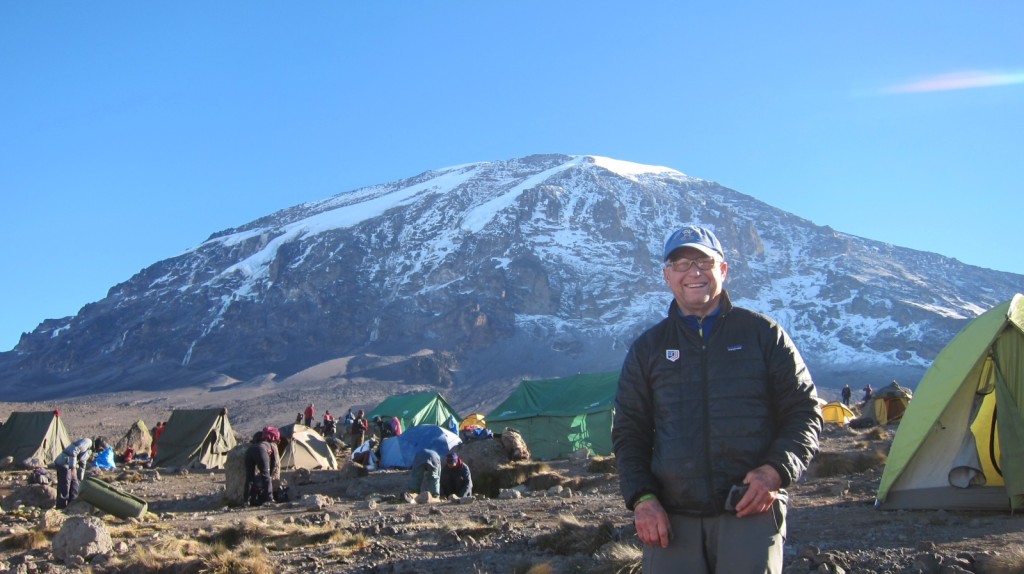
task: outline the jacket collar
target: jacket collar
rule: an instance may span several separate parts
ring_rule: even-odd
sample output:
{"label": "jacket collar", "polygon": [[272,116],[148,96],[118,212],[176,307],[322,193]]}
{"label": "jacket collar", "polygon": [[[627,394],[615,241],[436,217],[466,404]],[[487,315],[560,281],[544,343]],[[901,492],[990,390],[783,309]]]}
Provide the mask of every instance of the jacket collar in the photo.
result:
{"label": "jacket collar", "polygon": [[[719,303],[719,309],[718,313],[719,317],[723,317],[726,315],[732,310],[733,306],[727,290],[723,289]],[[673,298],[670,304],[668,311],[669,318],[681,320],[683,316],[674,298]]]}

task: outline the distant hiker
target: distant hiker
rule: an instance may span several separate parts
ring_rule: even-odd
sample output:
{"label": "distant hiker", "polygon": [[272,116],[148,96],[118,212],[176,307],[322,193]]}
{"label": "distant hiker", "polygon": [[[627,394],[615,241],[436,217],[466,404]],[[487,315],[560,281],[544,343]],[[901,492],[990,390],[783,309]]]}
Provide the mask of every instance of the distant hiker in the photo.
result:
{"label": "distant hiker", "polygon": [[351,449],[354,450],[358,448],[365,440],[365,434],[368,429],[368,422],[362,409],[360,409],[356,415],[350,430],[349,443]]}
{"label": "distant hiker", "polygon": [[776,320],[733,304],[724,286],[731,268],[722,245],[710,229],[687,225],[671,234],[663,251],[662,279],[673,297],[664,318],[634,340],[624,360],[616,392],[612,437],[620,488],[643,546],[643,572],[649,574],[684,572],[720,573],[782,573],[788,496],[784,488],[798,481],[817,451],[822,419],[813,380],[794,342]]}
{"label": "distant hiker", "polygon": [[313,403],[309,403],[304,412],[304,422],[305,426],[312,428],[313,424],[312,423],[314,416],[315,412]]}
{"label": "distant hiker", "polygon": [[373,421],[377,431],[377,433],[381,440],[392,437],[401,435],[401,425],[400,420],[396,417],[389,417],[385,419],[380,416],[375,416]]}
{"label": "distant hiker", "polygon": [[329,410],[325,410],[325,413],[323,419],[323,435],[329,438],[334,436],[336,432],[336,422],[334,418],[331,414]]}
{"label": "distant hiker", "polygon": [[415,456],[412,463],[409,490],[415,493],[428,492],[434,496],[440,496],[440,472],[441,462],[439,454],[433,450],[425,449],[418,452]]}
{"label": "distant hiker", "polygon": [[[85,477],[85,470],[90,457],[93,451],[94,440],[86,437],[78,440],[67,447],[54,461],[58,480],[56,509],[65,509],[78,497],[80,483]],[[106,449],[107,445],[103,437],[96,437],[95,446],[99,449]]]}
{"label": "distant hiker", "polygon": [[444,498],[453,497],[463,498],[472,494],[472,481],[471,472],[469,468],[457,453],[452,452],[447,455],[445,460],[446,464],[441,470],[440,477],[440,495]]}
{"label": "distant hiker", "polygon": [[165,422],[160,421],[151,431],[152,439],[151,444],[150,459],[151,463],[155,461],[157,450],[157,443],[159,438],[164,431],[165,427]]}
{"label": "distant hiker", "polygon": [[873,390],[870,383],[863,388],[864,394],[862,402],[866,402],[871,399],[873,394]]}
{"label": "distant hiker", "polygon": [[244,460],[246,476],[244,490],[249,506],[259,506],[272,500],[274,487],[273,482],[274,476],[280,472],[280,462],[277,447],[281,437],[278,428],[268,426],[254,436],[253,442],[246,451]]}
{"label": "distant hiker", "polygon": [[295,420],[295,424],[301,424],[303,421],[303,412],[298,412]]}
{"label": "distant hiker", "polygon": [[849,406],[852,392],[849,385],[845,385],[841,391],[842,401],[844,405]]}
{"label": "distant hiker", "polygon": [[343,422],[344,432],[347,437],[351,432],[352,425],[355,419],[355,415],[353,413],[351,408],[349,408]]}

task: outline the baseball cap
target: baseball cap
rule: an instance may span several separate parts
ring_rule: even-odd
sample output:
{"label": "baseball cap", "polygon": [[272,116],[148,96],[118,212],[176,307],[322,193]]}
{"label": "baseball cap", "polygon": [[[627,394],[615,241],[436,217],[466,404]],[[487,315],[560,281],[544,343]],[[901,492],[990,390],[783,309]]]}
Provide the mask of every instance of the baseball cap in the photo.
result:
{"label": "baseball cap", "polygon": [[456,453],[452,452],[446,455],[446,463],[449,464],[456,464],[456,466],[459,462],[459,457]]}
{"label": "baseball cap", "polygon": [[668,260],[672,252],[682,247],[692,247],[712,257],[717,257],[724,260],[724,251],[719,241],[712,231],[703,227],[691,225],[682,228],[673,233],[666,241],[663,260]]}

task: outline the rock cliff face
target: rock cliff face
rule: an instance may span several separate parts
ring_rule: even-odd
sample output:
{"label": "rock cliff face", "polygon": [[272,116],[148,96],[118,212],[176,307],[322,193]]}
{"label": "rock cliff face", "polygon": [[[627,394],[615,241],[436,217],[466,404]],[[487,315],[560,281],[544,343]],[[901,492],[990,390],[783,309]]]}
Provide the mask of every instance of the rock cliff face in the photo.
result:
{"label": "rock cliff face", "polygon": [[617,369],[631,340],[663,315],[670,299],[659,272],[664,237],[684,223],[695,222],[714,228],[726,248],[730,267],[728,288],[736,303],[775,317],[792,334],[822,385],[838,384],[844,373],[884,372],[918,375],[968,319],[1008,298],[1024,284],[1024,276],[981,269],[935,254],[905,249],[821,227],[732,190],[669,169],[589,156],[544,155],[446,168],[300,205],[222,232],[180,256],[155,263],[71,317],[44,321],[9,353],[0,353],[0,385],[10,398],[33,399],[128,389],[169,389],[227,379],[244,381],[274,373],[283,377],[340,357],[413,356],[399,371],[407,384],[482,388],[523,378]]}

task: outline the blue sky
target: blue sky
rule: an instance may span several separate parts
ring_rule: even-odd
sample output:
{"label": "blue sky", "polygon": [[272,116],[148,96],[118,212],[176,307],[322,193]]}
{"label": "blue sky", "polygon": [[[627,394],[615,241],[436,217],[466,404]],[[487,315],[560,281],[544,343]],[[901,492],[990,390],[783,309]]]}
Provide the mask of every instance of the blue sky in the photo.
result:
{"label": "blue sky", "polygon": [[127,3],[3,2],[0,6],[0,270],[0,350],[8,350],[44,319],[72,315],[148,265],[196,246],[213,233],[299,203],[445,166],[541,153],[591,154],[675,168],[692,176],[713,180],[809,220],[848,233],[949,256],[980,266],[1024,274],[1024,252],[1018,239],[1024,130],[1024,2],[890,1],[734,3],[695,8],[684,2],[559,1],[473,2],[224,2]]}

